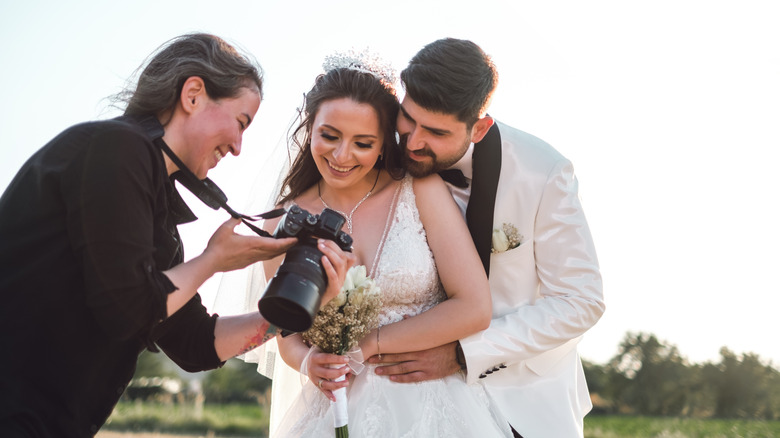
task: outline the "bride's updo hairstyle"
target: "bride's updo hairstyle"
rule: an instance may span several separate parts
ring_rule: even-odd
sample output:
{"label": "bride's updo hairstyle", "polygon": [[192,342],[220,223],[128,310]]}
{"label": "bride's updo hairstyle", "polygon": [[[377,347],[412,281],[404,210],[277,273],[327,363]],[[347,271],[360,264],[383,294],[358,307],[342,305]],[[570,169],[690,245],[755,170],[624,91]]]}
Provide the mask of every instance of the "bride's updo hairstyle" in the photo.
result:
{"label": "bride's updo hairstyle", "polygon": [[346,54],[337,54],[326,58],[323,66],[326,72],[318,76],[312,89],[305,95],[303,107],[298,116],[299,123],[291,135],[291,147],[298,147],[298,153],[282,183],[277,203],[282,204],[297,197],[320,180],[321,176],[317,168],[311,153],[311,139],[313,122],[322,104],[328,101],[344,98],[348,98],[358,103],[371,105],[375,109],[383,136],[383,154],[374,167],[378,169],[385,169],[394,179],[400,179],[403,175],[400,152],[395,133],[395,123],[399,109],[399,103],[394,85],[395,77],[392,69],[380,63],[365,52],[359,53],[350,52]]}
{"label": "bride's updo hairstyle", "polygon": [[167,118],[159,121],[164,125],[169,122],[180,96],[184,82],[190,77],[195,76],[199,77],[204,81],[207,94],[213,100],[237,97],[243,87],[253,89],[262,97],[262,70],[258,63],[248,54],[241,54],[236,48],[217,36],[200,33],[179,36],[162,45],[151,58],[138,76],[135,87],[129,86],[113,98],[117,101],[126,103],[125,115],[140,116],[153,115]]}

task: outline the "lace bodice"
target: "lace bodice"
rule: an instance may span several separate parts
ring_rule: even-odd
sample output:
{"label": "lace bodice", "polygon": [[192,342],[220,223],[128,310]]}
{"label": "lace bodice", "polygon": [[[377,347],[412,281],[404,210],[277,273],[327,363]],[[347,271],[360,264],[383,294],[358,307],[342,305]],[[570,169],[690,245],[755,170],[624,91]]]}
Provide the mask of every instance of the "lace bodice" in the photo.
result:
{"label": "lace bodice", "polygon": [[405,315],[416,315],[429,309],[446,298],[438,276],[433,255],[428,245],[425,231],[420,219],[413,190],[413,179],[409,175],[402,180],[395,195],[393,204],[380,248],[371,274],[381,289],[383,304],[379,319],[380,326],[402,320]]}

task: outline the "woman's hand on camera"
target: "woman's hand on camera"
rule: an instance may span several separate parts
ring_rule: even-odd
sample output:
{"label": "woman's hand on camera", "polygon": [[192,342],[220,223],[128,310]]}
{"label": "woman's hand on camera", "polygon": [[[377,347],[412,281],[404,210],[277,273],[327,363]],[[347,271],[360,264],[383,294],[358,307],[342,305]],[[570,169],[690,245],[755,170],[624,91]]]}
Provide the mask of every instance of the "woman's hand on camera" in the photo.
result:
{"label": "woman's hand on camera", "polygon": [[318,239],[318,248],[324,255],[321,261],[327,277],[328,283],[327,288],[322,298],[323,305],[338,295],[344,282],[348,270],[355,264],[356,259],[353,253],[343,251],[335,242],[325,239]]}
{"label": "woman's hand on camera", "polygon": [[235,233],[234,229],[242,222],[238,219],[231,218],[220,226],[210,239],[203,255],[211,254],[216,264],[216,271],[221,272],[244,268],[249,265],[262,260],[267,260],[276,257],[285,252],[297,242],[297,238],[289,238],[277,239],[269,237],[251,236],[246,236]]}

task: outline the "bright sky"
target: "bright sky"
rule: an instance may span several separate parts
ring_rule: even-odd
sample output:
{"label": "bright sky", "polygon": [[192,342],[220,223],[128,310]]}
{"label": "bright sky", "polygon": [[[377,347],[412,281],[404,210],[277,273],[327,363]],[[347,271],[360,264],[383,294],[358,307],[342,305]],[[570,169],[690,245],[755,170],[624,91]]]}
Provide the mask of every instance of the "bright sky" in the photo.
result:
{"label": "bright sky", "polygon": [[[447,36],[472,39],[493,56],[500,73],[500,85],[490,113],[496,118],[545,139],[574,162],[587,215],[596,242],[605,281],[607,312],[581,343],[581,356],[603,364],[614,354],[626,331],[654,333],[694,362],[717,361],[722,345],[738,353],[753,352],[780,367],[778,275],[780,239],[776,169],[780,155],[780,18],[772,1],[570,1],[483,0],[478,2],[401,0],[393,2],[341,1],[135,1],[129,2],[28,0],[0,5],[0,81],[3,97],[0,107],[0,188],[4,189],[26,158],[58,133],[74,123],[117,115],[103,99],[119,90],[148,54],[171,37],[194,30],[214,33],[252,52],[265,69],[266,93],[255,123],[245,136],[242,157],[228,157],[210,174],[240,211],[251,202],[248,190],[260,173],[275,177],[276,170],[263,164],[270,150],[282,140],[304,92],[309,89],[325,55],[337,50],[370,48],[400,68],[426,43]],[[202,220],[183,229],[188,257],[197,255],[226,216],[191,202]],[[201,290],[207,303],[217,284],[212,280]]]}

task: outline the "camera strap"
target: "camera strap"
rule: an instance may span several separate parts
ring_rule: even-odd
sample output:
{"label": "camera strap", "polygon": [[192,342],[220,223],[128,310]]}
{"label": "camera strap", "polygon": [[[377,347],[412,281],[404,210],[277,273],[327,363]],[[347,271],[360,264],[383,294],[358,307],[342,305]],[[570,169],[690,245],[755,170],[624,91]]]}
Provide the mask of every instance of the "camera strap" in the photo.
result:
{"label": "camera strap", "polygon": [[223,191],[212,181],[208,178],[201,180],[192,172],[185,165],[175,154],[164,141],[161,136],[154,138],[153,143],[163,151],[173,162],[178,167],[179,171],[174,174],[174,178],[178,181],[199,199],[212,209],[216,210],[222,208],[229,213],[232,217],[240,219],[246,226],[259,235],[265,237],[272,237],[269,233],[253,224],[249,222],[264,219],[270,219],[282,216],[286,211],[282,208],[275,209],[258,215],[247,215],[239,213],[232,209],[227,203],[227,197]]}

